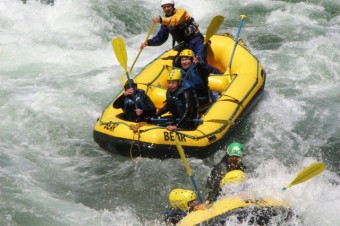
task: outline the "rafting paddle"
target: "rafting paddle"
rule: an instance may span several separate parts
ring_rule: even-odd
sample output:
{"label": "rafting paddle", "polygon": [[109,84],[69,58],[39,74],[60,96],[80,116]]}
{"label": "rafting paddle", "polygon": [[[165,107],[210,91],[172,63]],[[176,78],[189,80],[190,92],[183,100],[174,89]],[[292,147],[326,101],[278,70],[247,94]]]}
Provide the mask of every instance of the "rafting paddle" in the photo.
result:
{"label": "rafting paddle", "polygon": [[[124,41],[123,38],[119,37],[115,37],[117,38],[113,38],[112,42],[112,46],[114,50],[116,58],[124,70],[126,74],[127,80],[130,88],[132,88],[133,87],[129,75],[127,68],[127,57],[126,46]],[[135,109],[137,109],[137,105],[134,93],[133,96],[133,97],[135,105]]]}
{"label": "rafting paddle", "polygon": [[[201,119],[193,119],[189,121],[191,121],[201,123],[207,122],[211,122],[223,124],[230,124],[234,125],[235,123],[229,120],[219,119],[209,119],[205,120]],[[153,118],[149,120],[153,123],[158,123],[167,122],[171,121],[171,118]],[[177,122],[177,120],[179,121],[180,119],[176,119]]]}
{"label": "rafting paddle", "polygon": [[[216,15],[211,21],[207,29],[206,34],[205,40],[203,44],[200,48],[199,53],[198,52],[197,56],[201,55],[200,56],[205,59],[203,61],[207,62],[206,61],[206,48],[209,41],[212,36],[217,32],[221,25],[224,21],[224,17],[220,15]],[[194,65],[196,64],[192,63],[186,73],[186,76],[188,76],[191,74],[191,70],[196,66]],[[198,58],[200,58],[199,56]]]}
{"label": "rafting paddle", "polygon": [[175,138],[176,146],[180,156],[183,162],[186,169],[188,176],[189,174],[190,179],[200,203],[203,203],[203,200],[195,182],[194,177],[189,166],[182,147],[178,140],[177,134],[176,133]]}
{"label": "rafting paddle", "polygon": [[238,28],[237,34],[235,40],[235,42],[233,48],[232,53],[230,57],[227,70],[225,74],[230,74],[230,70],[232,62],[233,57],[239,40],[239,37],[241,29],[243,22],[243,20],[247,17],[244,15],[240,15],[241,20],[240,21]]}
{"label": "rafting paddle", "polygon": [[[139,57],[140,54],[143,49],[141,47],[131,67],[129,71],[131,73],[134,66],[136,62]],[[150,38],[149,37],[151,34],[155,26],[155,23],[152,23],[152,26],[151,26],[144,42],[148,42],[146,41]]]}
{"label": "rafting paddle", "polygon": [[301,170],[293,181],[282,189],[282,190],[286,190],[291,187],[298,184],[302,183],[316,176],[322,172],[326,169],[326,166],[321,162],[316,162],[305,168]]}
{"label": "rafting paddle", "polygon": [[220,15],[218,15],[214,17],[210,23],[207,29],[206,34],[204,45],[206,45],[210,39],[217,31],[220,27],[224,20],[224,17]]}

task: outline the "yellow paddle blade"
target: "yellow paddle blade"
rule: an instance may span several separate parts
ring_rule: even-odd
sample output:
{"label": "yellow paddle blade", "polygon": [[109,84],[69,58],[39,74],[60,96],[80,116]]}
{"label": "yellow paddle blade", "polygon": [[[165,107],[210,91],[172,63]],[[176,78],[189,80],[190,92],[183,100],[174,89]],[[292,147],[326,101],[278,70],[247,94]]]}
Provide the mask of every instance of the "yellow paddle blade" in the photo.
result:
{"label": "yellow paddle blade", "polygon": [[192,173],[187,161],[186,157],[185,156],[184,151],[181,145],[178,140],[177,134],[176,133],[175,138],[176,146],[181,158],[183,162],[187,172],[190,177],[192,176]]}
{"label": "yellow paddle blade", "polygon": [[217,31],[223,22],[224,21],[224,17],[220,15],[216,16],[215,16],[210,23],[207,29],[206,34],[206,39],[204,43],[205,45],[209,40]]}
{"label": "yellow paddle blade", "polygon": [[127,71],[127,57],[126,46],[124,41],[123,38],[119,37],[115,37],[117,38],[113,38],[112,42],[112,46],[115,53],[117,59],[120,64],[123,68],[126,73]]}
{"label": "yellow paddle blade", "polygon": [[301,170],[293,181],[284,188],[282,189],[285,190],[295,185],[306,181],[316,176],[322,172],[326,169],[326,166],[321,162],[316,162],[305,168]]}

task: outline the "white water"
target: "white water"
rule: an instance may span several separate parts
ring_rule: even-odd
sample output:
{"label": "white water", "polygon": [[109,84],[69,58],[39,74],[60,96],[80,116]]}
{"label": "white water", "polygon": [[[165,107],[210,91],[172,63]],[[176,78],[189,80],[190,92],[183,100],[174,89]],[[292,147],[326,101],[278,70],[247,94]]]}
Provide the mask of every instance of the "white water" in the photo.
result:
{"label": "white water", "polygon": [[[158,225],[162,223],[162,215],[167,205],[167,195],[172,188],[181,187],[192,188],[180,159],[172,159],[163,161],[152,159],[139,159],[135,161],[105,152],[93,141],[92,132],[96,119],[121,86],[119,79],[123,72],[113,53],[110,41],[114,36],[120,35],[125,39],[130,65],[138,51],[139,43],[144,39],[151,24],[150,17],[162,14],[158,1],[148,0],[118,1],[96,0],[57,0],[52,7],[32,0],[24,4],[18,0],[0,0],[0,7],[0,153],[0,225]],[[241,37],[263,64],[267,72],[267,81],[264,98],[230,139],[244,143],[247,154],[245,161],[253,177],[249,180],[254,193],[285,198],[296,212],[304,219],[303,225],[336,225],[340,220],[339,164],[340,112],[339,62],[340,56],[340,3],[336,0],[310,1],[205,1],[183,0],[176,5],[186,8],[200,24],[203,33],[215,14],[225,15],[226,20],[220,31],[236,34],[240,13],[248,15],[241,32]],[[302,168],[316,161],[324,162],[328,169],[318,177],[283,192],[281,188],[290,182]],[[197,183],[203,193],[206,178],[210,169],[224,154],[225,149],[204,160],[188,159]],[[172,45],[169,41],[160,48],[146,48],[138,59],[135,72]]]}

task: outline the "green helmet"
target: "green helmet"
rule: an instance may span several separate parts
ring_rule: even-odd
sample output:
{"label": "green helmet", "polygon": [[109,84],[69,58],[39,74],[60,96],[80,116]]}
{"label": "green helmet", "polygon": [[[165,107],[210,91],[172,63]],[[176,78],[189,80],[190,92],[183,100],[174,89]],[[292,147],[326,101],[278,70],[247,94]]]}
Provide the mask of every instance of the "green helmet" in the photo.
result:
{"label": "green helmet", "polygon": [[235,156],[242,157],[243,155],[243,145],[237,142],[233,142],[235,143],[231,143],[228,147],[227,152],[229,156]]}

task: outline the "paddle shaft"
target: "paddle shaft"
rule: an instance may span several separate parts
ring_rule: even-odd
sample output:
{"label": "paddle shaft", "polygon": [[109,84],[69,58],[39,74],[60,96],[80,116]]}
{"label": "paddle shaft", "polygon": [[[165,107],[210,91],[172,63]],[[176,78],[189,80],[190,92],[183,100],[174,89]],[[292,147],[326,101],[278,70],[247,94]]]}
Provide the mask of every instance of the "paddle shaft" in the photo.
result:
{"label": "paddle shaft", "polygon": [[[129,71],[129,73],[131,73],[137,60],[143,49],[144,48],[140,48],[140,49],[131,67]],[[152,26],[151,26],[144,42],[148,42],[146,41],[150,38],[149,37],[151,34],[155,26],[155,23],[152,23]]]}
{"label": "paddle shaft", "polygon": [[203,203],[203,200],[197,186],[188,163],[184,153],[184,150],[180,144],[177,137],[177,133],[175,136],[175,138],[176,146],[183,163],[186,169],[187,173],[190,178],[192,184],[196,194],[198,198],[200,203]]}
{"label": "paddle shaft", "polygon": [[[231,121],[226,119],[227,120],[221,119],[209,119],[205,120],[199,119],[193,119],[189,121],[191,121],[201,123],[207,122],[211,122],[223,124],[233,124],[231,125],[235,124],[235,123]],[[158,122],[166,122],[172,120],[169,118],[154,118],[156,119],[151,119],[151,122],[157,123]],[[181,119],[176,119],[176,121],[178,121]]]}
{"label": "paddle shaft", "polygon": [[[127,57],[126,46],[124,41],[123,38],[119,37],[117,37],[112,40],[112,46],[114,50],[116,58],[124,70],[126,74],[127,80],[130,88],[133,88],[129,74],[127,68]],[[137,106],[135,95],[135,94],[133,94],[133,98],[135,106],[135,109],[139,108]]]}
{"label": "paddle shaft", "polygon": [[240,21],[238,28],[237,34],[235,40],[235,41],[232,52],[230,59],[229,58],[228,69],[226,70],[230,71],[230,69],[232,62],[233,57],[237,46],[239,37],[243,22],[244,18],[246,18],[246,16],[244,15],[240,15],[241,20]]}

